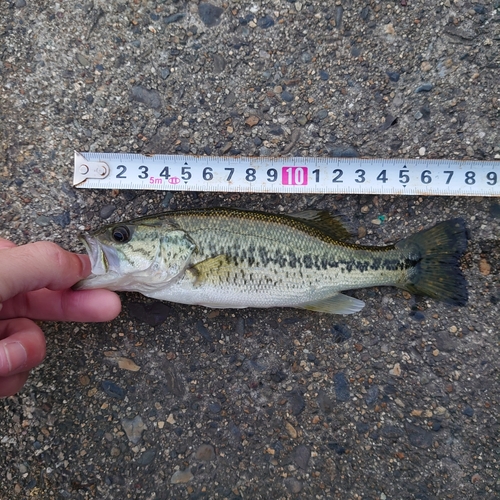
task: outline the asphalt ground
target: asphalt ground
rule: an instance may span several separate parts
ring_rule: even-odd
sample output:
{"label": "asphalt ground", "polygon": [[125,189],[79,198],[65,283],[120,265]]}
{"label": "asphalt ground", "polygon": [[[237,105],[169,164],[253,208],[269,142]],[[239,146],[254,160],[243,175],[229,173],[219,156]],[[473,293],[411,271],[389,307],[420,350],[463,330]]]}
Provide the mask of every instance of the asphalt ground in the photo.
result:
{"label": "asphalt ground", "polygon": [[494,160],[500,158],[499,122],[500,6],[499,1],[269,1],[204,3],[176,1],[47,1],[13,0],[0,3],[0,133],[0,235],[20,244],[38,240],[51,240],[70,250],[83,252],[77,233],[108,223],[168,210],[226,206],[290,213],[305,209],[326,209],[346,216],[362,243],[378,245],[397,240],[445,218],[464,217],[471,237],[462,265],[468,283],[469,301],[466,307],[452,307],[391,288],[359,290],[351,294],[367,302],[360,314],[336,316],[289,309],[261,310],[217,310],[158,302],[124,292],[122,315],[108,324],[46,323],[47,359],[32,375],[21,393],[0,402],[0,495],[2,499],[334,498],[357,499],[494,499],[500,495],[499,393],[500,207],[498,198],[186,193],[77,190],[72,185],[73,151],[266,156],[341,156]]}

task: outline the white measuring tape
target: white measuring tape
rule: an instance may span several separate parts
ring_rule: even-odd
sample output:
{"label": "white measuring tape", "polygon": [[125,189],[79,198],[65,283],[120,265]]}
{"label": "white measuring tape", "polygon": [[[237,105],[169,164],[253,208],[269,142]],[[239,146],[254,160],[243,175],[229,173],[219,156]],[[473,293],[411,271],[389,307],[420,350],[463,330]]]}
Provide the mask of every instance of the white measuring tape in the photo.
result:
{"label": "white measuring tape", "polygon": [[269,193],[313,193],[425,195],[485,196],[500,196],[500,161],[475,161],[412,159],[381,159],[286,157],[282,158],[260,157],[213,157],[178,155],[149,155],[110,153],[75,153],[74,186],[79,188],[187,191],[254,192]]}

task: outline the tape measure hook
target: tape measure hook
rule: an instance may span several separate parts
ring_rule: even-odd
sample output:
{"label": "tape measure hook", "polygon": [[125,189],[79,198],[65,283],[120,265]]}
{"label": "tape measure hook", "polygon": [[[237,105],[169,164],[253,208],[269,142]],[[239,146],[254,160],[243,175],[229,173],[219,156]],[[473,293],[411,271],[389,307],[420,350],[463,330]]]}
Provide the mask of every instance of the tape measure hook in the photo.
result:
{"label": "tape measure hook", "polygon": [[110,166],[104,161],[88,161],[81,153],[75,152],[75,166],[73,184],[75,186],[80,185],[88,179],[104,179],[110,174]]}

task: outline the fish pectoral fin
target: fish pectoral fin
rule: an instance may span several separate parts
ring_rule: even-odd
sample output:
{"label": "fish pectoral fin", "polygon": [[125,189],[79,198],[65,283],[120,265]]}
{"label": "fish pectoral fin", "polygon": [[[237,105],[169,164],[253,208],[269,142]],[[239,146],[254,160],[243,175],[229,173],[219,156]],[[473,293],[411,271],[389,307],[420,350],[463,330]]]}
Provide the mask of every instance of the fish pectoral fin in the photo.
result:
{"label": "fish pectoral fin", "polygon": [[340,217],[334,216],[325,210],[308,210],[292,214],[291,217],[299,219],[305,224],[318,230],[334,239],[342,241],[347,241],[352,240],[352,234],[344,225]]}
{"label": "fish pectoral fin", "polygon": [[323,312],[333,314],[340,314],[344,315],[351,314],[358,312],[364,307],[365,303],[362,301],[352,297],[345,295],[339,293],[330,297],[314,302],[298,306],[298,307],[309,310],[319,312]]}
{"label": "fish pectoral fin", "polygon": [[186,270],[193,275],[195,279],[194,284],[199,285],[203,282],[207,280],[210,275],[216,275],[220,273],[222,269],[227,268],[230,261],[229,257],[223,254],[222,254],[205,260],[191,266]]}

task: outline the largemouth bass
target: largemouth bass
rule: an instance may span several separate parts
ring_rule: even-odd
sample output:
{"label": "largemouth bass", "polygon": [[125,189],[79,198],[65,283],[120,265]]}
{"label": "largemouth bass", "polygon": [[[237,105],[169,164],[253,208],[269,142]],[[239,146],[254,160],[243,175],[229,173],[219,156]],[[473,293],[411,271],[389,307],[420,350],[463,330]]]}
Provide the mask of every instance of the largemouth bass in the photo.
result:
{"label": "largemouth bass", "polygon": [[339,220],[327,212],[311,210],[291,215],[277,215],[261,212],[221,208],[169,212],[108,226],[82,237],[92,263],[92,275],[76,284],[77,289],[104,288],[117,291],[135,291],[155,299],[217,308],[274,307],[293,307],[335,314],[352,314],[362,309],[364,302],[339,292],[360,288],[389,285],[456,305],[464,305],[467,301],[466,282],[459,268],[459,260],[467,245],[466,229],[462,219],[447,220],[389,246],[373,247],[349,243],[350,235]]}

